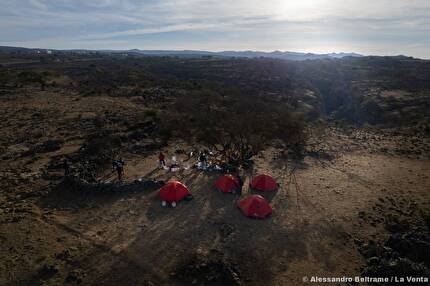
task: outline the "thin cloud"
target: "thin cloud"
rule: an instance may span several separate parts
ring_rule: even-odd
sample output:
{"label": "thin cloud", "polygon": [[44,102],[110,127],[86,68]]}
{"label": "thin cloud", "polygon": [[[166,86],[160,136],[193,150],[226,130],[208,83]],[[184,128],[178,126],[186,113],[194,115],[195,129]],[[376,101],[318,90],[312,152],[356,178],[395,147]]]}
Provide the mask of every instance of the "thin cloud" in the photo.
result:
{"label": "thin cloud", "polygon": [[303,0],[299,1],[285,0],[238,0],[224,1],[202,0],[182,0],[150,1],[127,0],[123,1],[105,0],[86,1],[82,0],[26,0],[22,1],[0,0],[0,44],[28,43],[28,45],[53,48],[81,45],[82,48],[111,48],[108,45],[126,49],[131,47],[144,48],[198,48],[211,50],[220,49],[240,49],[245,47],[251,49],[322,51],[341,51],[346,48],[352,51],[369,53],[406,54],[422,57],[430,57],[429,37],[430,31],[430,0],[405,1],[401,0]]}

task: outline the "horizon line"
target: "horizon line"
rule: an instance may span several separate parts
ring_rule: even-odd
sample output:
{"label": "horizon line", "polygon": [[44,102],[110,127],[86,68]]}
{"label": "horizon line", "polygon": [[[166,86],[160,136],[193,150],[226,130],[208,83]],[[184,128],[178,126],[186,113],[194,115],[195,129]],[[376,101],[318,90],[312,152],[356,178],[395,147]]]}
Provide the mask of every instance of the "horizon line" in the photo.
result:
{"label": "horizon line", "polygon": [[287,53],[307,54],[318,55],[341,54],[355,54],[364,57],[408,57],[416,59],[425,60],[430,60],[430,58],[422,58],[408,55],[404,54],[387,55],[375,54],[364,54],[352,51],[352,52],[339,51],[323,52],[313,52],[303,51],[283,50],[279,49],[271,50],[254,50],[250,49],[236,50],[220,50],[198,49],[180,49],[182,48],[174,49],[153,49],[131,48],[120,49],[114,48],[110,49],[108,48],[98,49],[76,48],[69,49],[59,48],[45,48],[25,46],[19,46],[1,45],[0,43],[0,47],[14,48],[18,48],[34,50],[42,50],[65,51],[91,51],[95,52],[100,51],[108,51],[123,52],[135,50],[144,51],[176,52],[187,52],[191,51],[200,52],[219,53],[226,52],[248,52],[267,53],[267,54],[276,52]]}

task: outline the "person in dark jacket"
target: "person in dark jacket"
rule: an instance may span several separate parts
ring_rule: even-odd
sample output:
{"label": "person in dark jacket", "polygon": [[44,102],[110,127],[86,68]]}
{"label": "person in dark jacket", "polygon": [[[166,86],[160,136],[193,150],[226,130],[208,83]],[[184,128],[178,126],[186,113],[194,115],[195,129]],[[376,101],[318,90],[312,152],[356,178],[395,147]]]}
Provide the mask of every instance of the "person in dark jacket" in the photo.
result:
{"label": "person in dark jacket", "polygon": [[112,165],[114,170],[115,171],[117,172],[118,180],[118,181],[122,181],[124,173],[124,168],[125,162],[121,159],[114,161]]}
{"label": "person in dark jacket", "polygon": [[242,191],[244,183],[243,176],[240,174],[243,174],[243,170],[239,167],[232,167],[231,174],[235,177],[236,177],[239,184],[239,187],[237,192],[240,196],[242,193]]}
{"label": "person in dark jacket", "polygon": [[69,162],[67,158],[64,158],[63,162],[64,176],[64,177],[68,177],[70,173],[70,169]]}
{"label": "person in dark jacket", "polygon": [[241,178],[239,171],[236,176],[238,179],[239,183],[239,187],[238,194],[241,195],[242,193],[242,191],[244,183],[242,177]]}

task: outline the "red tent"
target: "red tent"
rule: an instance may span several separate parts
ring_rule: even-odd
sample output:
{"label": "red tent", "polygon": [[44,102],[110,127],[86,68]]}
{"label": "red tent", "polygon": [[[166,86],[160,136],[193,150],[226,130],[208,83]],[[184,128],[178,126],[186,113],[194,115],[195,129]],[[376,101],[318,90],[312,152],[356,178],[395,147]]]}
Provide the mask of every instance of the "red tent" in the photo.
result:
{"label": "red tent", "polygon": [[277,190],[279,185],[277,183],[271,176],[262,174],[264,175],[259,175],[254,178],[250,184],[250,187],[253,189],[261,191],[270,191]]}
{"label": "red tent", "polygon": [[268,202],[261,196],[259,195],[252,195],[238,202],[238,206],[246,216],[250,217],[259,218],[264,218],[271,214],[272,213],[272,209]]}
{"label": "red tent", "polygon": [[185,185],[177,181],[171,181],[162,187],[159,192],[160,198],[163,202],[175,203],[181,200],[187,196],[191,194]]}
{"label": "red tent", "polygon": [[230,175],[225,175],[221,177],[215,182],[215,188],[224,193],[234,193],[240,188],[240,184],[238,178],[234,176]]}

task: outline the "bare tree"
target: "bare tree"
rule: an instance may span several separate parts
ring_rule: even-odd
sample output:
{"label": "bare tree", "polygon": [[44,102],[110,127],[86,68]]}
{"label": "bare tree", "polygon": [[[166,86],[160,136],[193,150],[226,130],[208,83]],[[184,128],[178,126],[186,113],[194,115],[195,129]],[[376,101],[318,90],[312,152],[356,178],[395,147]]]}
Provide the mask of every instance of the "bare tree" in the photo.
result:
{"label": "bare tree", "polygon": [[255,96],[251,97],[238,93],[233,96],[221,95],[212,91],[201,91],[187,94],[177,100],[170,113],[169,118],[170,126],[176,126],[178,131],[176,135],[184,135],[190,140],[196,141],[216,151],[226,162],[238,166],[246,166],[251,157],[259,153],[270,143],[275,140],[280,140],[294,151],[300,153],[305,140],[304,131],[304,121],[298,113],[291,112],[290,107],[285,104],[280,104],[269,99]]}

